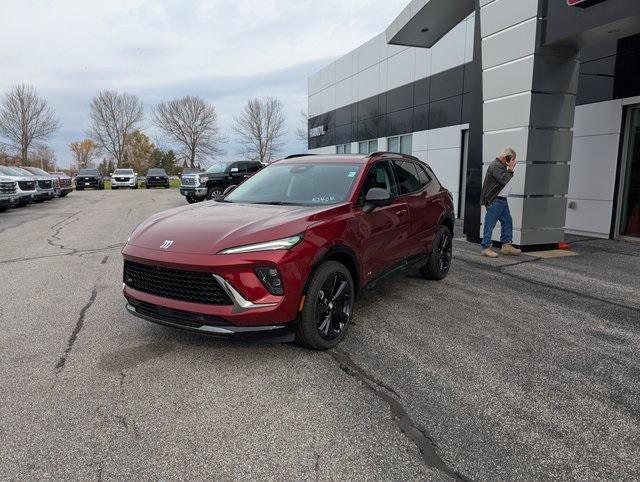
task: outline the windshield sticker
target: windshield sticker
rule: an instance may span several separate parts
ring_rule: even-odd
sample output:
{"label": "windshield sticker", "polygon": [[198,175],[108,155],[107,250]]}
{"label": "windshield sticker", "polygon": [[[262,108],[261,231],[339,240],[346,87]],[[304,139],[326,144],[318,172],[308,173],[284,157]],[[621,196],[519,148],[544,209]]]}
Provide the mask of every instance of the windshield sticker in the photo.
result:
{"label": "windshield sticker", "polygon": [[351,178],[355,177],[356,173],[356,171],[352,171],[348,173],[348,177]]}
{"label": "windshield sticker", "polygon": [[333,195],[329,195],[325,196],[321,196],[312,198],[311,202],[313,203],[322,204],[331,203],[337,201],[336,197]]}

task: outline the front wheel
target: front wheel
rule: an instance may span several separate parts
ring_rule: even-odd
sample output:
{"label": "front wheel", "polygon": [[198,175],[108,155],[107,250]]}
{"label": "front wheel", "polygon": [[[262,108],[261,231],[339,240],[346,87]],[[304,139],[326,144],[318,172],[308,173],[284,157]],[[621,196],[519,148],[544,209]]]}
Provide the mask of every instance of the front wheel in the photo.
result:
{"label": "front wheel", "polygon": [[330,261],[323,264],[312,276],[306,294],[303,308],[299,315],[296,332],[296,341],[303,346],[317,350],[326,350],[336,346],[343,340],[350,324],[355,294],[353,279],[349,270],[341,263]]}
{"label": "front wheel", "polygon": [[189,204],[192,204],[196,202],[196,199],[190,196],[186,196],[186,199]]}
{"label": "front wheel", "polygon": [[420,272],[425,279],[436,280],[442,280],[447,276],[452,262],[452,245],[453,237],[451,232],[446,226],[440,226],[437,231],[433,243],[433,248],[425,265],[420,268]]}
{"label": "front wheel", "polygon": [[220,187],[214,186],[209,188],[205,197],[206,200],[215,200],[223,196],[223,191]]}

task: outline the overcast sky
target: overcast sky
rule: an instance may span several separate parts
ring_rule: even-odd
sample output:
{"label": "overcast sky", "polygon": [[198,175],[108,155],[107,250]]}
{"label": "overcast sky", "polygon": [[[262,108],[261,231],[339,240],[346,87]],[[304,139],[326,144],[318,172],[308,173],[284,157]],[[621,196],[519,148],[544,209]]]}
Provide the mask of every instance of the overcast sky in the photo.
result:
{"label": "overcast sky", "polygon": [[[31,84],[50,101],[62,123],[62,129],[50,140],[61,166],[68,166],[70,159],[68,143],[83,138],[87,127],[89,101],[100,89],[113,89],[142,97],[147,112],[156,102],[189,94],[201,96],[218,108],[223,131],[230,139],[226,145],[227,157],[234,157],[237,151],[229,126],[248,98],[253,96],[276,95],[284,102],[290,131],[286,152],[299,151],[302,147],[292,132],[300,124],[299,111],[306,108],[308,77],[325,65],[384,30],[409,0],[333,0],[315,1],[293,0],[85,0],[2,0],[0,38],[0,95],[17,83]],[[145,131],[152,139],[162,141],[147,122]]]}

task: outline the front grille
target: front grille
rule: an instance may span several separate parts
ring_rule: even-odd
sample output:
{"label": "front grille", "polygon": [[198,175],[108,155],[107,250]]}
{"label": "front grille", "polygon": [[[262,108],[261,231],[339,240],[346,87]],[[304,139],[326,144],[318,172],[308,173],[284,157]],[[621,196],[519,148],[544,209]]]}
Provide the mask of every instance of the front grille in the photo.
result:
{"label": "front grille", "polygon": [[4,182],[0,183],[0,194],[6,195],[9,194],[15,194],[16,192],[16,182]]}
{"label": "front grille", "polygon": [[124,268],[124,283],[133,289],[153,295],[188,302],[212,305],[232,305],[232,301],[213,276],[209,273],[173,269],[125,261]]}
{"label": "front grille", "polygon": [[128,302],[136,309],[136,312],[149,317],[189,327],[197,328],[204,325],[213,326],[232,326],[229,322],[219,317],[210,315],[206,315],[178,310],[171,309],[137,300],[132,298],[128,298]]}
{"label": "front grille", "polygon": [[198,183],[196,178],[182,178],[182,185],[187,186],[196,186]]}
{"label": "front grille", "polygon": [[52,187],[52,181],[50,180],[38,180],[38,186],[42,189],[51,189]]}
{"label": "front grille", "polygon": [[118,177],[114,178],[116,182],[128,182],[132,179],[127,178]]}
{"label": "front grille", "polygon": [[60,185],[62,187],[70,187],[71,185],[71,179],[65,178],[61,178],[63,179],[59,179]]}
{"label": "front grille", "polygon": [[19,181],[18,184],[19,188],[23,191],[31,191],[35,190],[35,181]]}

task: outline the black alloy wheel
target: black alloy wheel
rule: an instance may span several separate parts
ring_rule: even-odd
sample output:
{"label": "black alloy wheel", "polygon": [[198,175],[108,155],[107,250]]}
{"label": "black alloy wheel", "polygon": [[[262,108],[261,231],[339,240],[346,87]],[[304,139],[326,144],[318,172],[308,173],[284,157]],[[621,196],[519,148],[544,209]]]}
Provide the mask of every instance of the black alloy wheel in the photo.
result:
{"label": "black alloy wheel", "polygon": [[351,321],[355,294],[354,285],[351,274],[345,266],[338,262],[330,261],[323,264],[312,276],[306,295],[304,305],[299,317],[296,335],[296,340],[304,346],[318,350],[325,350],[336,346],[345,336]]}
{"label": "black alloy wheel", "polygon": [[447,275],[451,266],[452,260],[452,251],[453,237],[451,231],[445,226],[440,226],[437,231],[433,243],[433,248],[425,265],[419,269],[421,273],[426,279],[437,280],[443,280]]}

